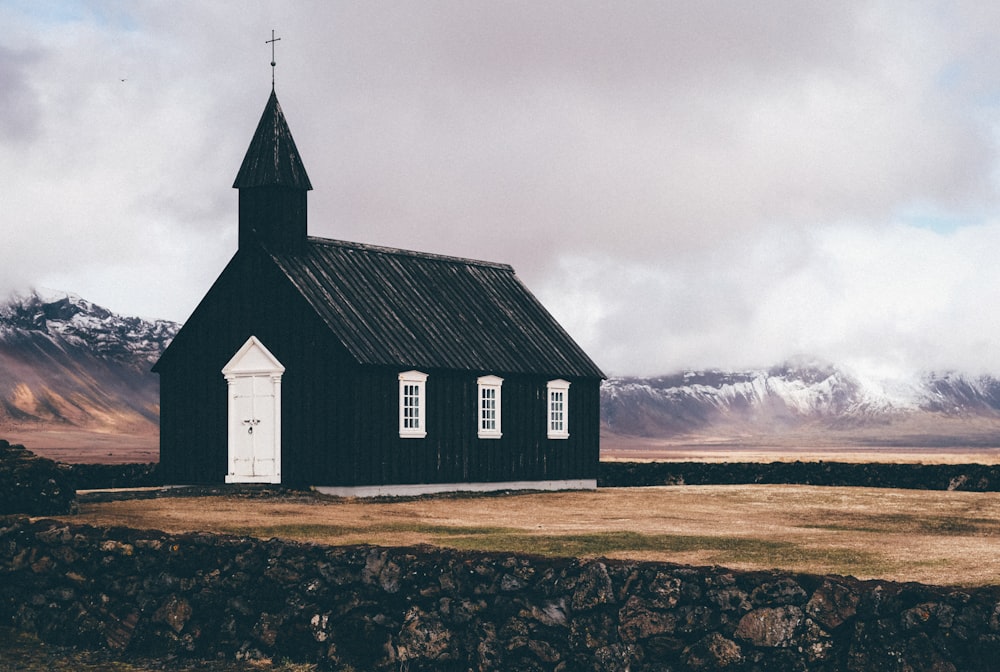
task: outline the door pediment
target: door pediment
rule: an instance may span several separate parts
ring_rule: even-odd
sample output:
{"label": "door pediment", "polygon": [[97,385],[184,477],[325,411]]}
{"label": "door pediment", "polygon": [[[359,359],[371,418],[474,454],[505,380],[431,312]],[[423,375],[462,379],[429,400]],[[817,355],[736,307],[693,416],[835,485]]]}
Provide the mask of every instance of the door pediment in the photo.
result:
{"label": "door pediment", "polygon": [[284,372],[285,368],[277,359],[255,336],[251,336],[223,368],[222,372],[227,379],[237,376],[260,374],[280,374]]}

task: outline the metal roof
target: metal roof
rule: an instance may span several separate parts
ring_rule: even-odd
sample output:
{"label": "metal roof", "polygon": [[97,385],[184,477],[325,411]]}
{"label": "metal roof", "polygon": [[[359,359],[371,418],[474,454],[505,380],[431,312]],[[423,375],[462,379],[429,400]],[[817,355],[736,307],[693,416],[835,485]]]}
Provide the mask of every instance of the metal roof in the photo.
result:
{"label": "metal roof", "polygon": [[527,373],[571,377],[605,377],[600,370],[515,275],[513,268],[507,265],[310,237],[304,253],[269,253],[273,260],[356,360],[361,364],[468,370],[505,374]]}
{"label": "metal roof", "polygon": [[277,186],[303,190],[312,190],[311,184],[273,88],[233,186],[239,189],[245,188]]}

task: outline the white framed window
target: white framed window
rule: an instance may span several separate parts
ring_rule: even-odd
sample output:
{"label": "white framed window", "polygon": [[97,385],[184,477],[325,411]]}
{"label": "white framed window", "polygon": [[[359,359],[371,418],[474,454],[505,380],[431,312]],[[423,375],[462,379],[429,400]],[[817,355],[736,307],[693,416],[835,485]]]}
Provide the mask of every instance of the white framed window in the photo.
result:
{"label": "white framed window", "polygon": [[568,395],[570,382],[560,379],[547,382],[547,438],[552,439],[565,439],[569,438],[568,423]]}
{"label": "white framed window", "polygon": [[404,438],[424,438],[426,434],[426,422],[425,407],[427,374],[417,371],[408,371],[399,374],[399,437]]}
{"label": "white framed window", "polygon": [[477,378],[478,392],[477,396],[478,402],[478,438],[501,438],[501,391],[503,379],[490,375]]}

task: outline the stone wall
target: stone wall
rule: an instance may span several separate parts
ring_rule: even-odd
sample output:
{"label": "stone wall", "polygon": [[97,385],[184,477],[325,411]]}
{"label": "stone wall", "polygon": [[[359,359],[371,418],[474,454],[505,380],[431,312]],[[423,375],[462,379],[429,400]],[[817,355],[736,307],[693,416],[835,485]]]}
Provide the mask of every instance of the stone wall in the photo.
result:
{"label": "stone wall", "polygon": [[118,488],[129,488],[159,486],[164,484],[157,463],[126,463],[124,464],[78,464],[66,465],[72,474],[76,489],[81,490]]}
{"label": "stone wall", "polygon": [[636,463],[631,462],[601,462],[598,487],[626,487],[664,485],[757,484],[789,484],[943,490],[1000,491],[1000,466],[976,464],[944,465],[818,462],[731,463],[671,462]]}
{"label": "stone wall", "polygon": [[[658,485],[753,484],[792,484],[946,490],[1000,491],[1000,465],[965,464],[961,465],[888,464],[870,463],[810,462],[738,463],[666,462],[653,463],[602,462],[599,467],[598,487],[624,487]],[[72,473],[77,489],[121,488],[164,485],[156,463],[104,465],[100,464],[62,465]]]}
{"label": "stone wall", "polygon": [[961,671],[992,670],[1000,656],[1000,588],[964,590],[841,578],[687,567],[660,563],[556,559],[426,548],[331,547],[200,534],[175,535],[121,528],[97,529],[50,520],[0,519],[0,621],[54,642],[160,656],[239,659],[274,657],[318,662],[324,670],[756,670]]}
{"label": "stone wall", "polygon": [[[602,462],[599,467],[598,487],[627,487],[656,485],[755,484],[792,484],[946,490],[1000,491],[1000,465],[965,464],[961,465],[888,464],[872,463],[810,462],[738,463],[670,462],[637,463],[632,462]],[[95,489],[152,486],[163,485],[158,464],[105,464],[61,465],[72,473],[76,489]]]}
{"label": "stone wall", "polygon": [[74,509],[76,495],[70,471],[52,460],[40,457],[20,445],[13,445],[4,440],[0,440],[0,515],[19,513],[35,515],[50,515],[67,513]]}

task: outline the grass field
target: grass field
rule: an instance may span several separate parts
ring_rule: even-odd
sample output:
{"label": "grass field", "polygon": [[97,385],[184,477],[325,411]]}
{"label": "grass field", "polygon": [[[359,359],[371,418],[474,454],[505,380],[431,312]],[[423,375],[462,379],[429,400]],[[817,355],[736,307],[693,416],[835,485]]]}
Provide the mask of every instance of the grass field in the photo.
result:
{"label": "grass field", "polygon": [[154,499],[84,504],[73,522],[161,529],[170,532],[196,530],[260,537],[278,537],[329,544],[371,544],[404,546],[424,543],[456,548],[573,556],[641,559],[700,565],[713,564],[745,569],[771,569],[953,585],[988,585],[1000,581],[1000,558],[995,550],[1000,530],[1000,494],[796,486],[752,486],[746,485],[602,489],[598,491],[481,496],[444,496],[392,501],[339,499],[308,495],[272,498],[220,497]]}

